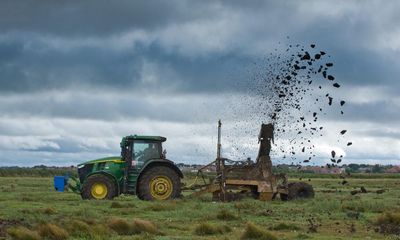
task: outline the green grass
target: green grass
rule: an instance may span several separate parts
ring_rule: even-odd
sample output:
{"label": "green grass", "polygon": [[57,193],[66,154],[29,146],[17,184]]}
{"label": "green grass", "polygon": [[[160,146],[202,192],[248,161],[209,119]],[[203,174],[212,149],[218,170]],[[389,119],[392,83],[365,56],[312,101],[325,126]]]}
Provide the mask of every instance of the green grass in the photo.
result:
{"label": "green grass", "polygon": [[[26,177],[0,177],[0,239],[5,236],[10,239],[41,239],[45,236],[49,239],[170,239],[269,239],[265,236],[280,239],[394,239],[390,233],[391,229],[397,229],[399,222],[396,213],[400,213],[400,180],[395,178],[350,178],[345,186],[340,183],[341,179],[331,178],[312,178],[310,182],[316,189],[315,199],[289,202],[274,201],[264,202],[247,198],[237,202],[224,203],[212,202],[211,197],[187,198],[163,202],[152,202],[140,201],[134,196],[121,196],[112,201],[95,201],[81,200],[80,196],[70,192],[63,193],[55,192],[50,178]],[[349,192],[362,186],[369,191],[365,194],[351,195]],[[379,189],[388,190],[382,194],[374,193]]]}

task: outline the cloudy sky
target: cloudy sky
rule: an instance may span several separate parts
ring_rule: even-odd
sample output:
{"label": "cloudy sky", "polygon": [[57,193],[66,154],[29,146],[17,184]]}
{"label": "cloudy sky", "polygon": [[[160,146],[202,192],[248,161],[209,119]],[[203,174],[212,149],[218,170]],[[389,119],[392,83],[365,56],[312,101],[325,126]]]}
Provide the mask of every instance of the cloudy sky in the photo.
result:
{"label": "cloudy sky", "polygon": [[[400,60],[400,1],[394,1],[150,1],[90,1],[3,0],[0,4],[0,166],[67,165],[76,164],[85,160],[111,155],[118,155],[120,137],[130,134],[163,135],[169,139],[166,145],[169,158],[177,162],[206,163],[215,158],[216,122],[221,118],[224,124],[224,155],[234,157],[238,147],[254,158],[257,150],[256,133],[261,120],[237,122],[245,111],[243,102],[255,101],[245,87],[252,75],[252,65],[281,45],[296,43],[307,45],[314,42],[319,49],[329,52],[335,64],[333,72],[342,85],[337,94],[347,100],[342,118],[326,118],[324,123],[332,128],[318,141],[316,165],[329,162],[330,149],[335,148],[346,156],[344,162],[400,164]],[[336,137],[333,133],[340,129],[347,129],[353,144],[352,148],[335,147]],[[284,162],[279,154],[275,153],[275,160]]]}

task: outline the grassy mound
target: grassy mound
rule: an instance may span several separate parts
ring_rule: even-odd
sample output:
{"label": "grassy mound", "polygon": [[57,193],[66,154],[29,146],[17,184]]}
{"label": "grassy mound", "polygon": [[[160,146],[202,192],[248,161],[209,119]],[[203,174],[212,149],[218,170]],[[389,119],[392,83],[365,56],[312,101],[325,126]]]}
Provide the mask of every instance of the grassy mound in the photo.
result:
{"label": "grassy mound", "polygon": [[69,236],[68,232],[64,229],[56,225],[48,223],[48,224],[43,225],[39,226],[38,230],[39,234],[41,237],[53,240],[63,240],[68,238]]}
{"label": "grassy mound", "polygon": [[41,238],[37,232],[27,229],[26,227],[18,226],[19,227],[14,227],[7,230],[7,232],[12,239],[19,240],[40,240]]}
{"label": "grassy mound", "polygon": [[245,230],[242,235],[241,238],[242,240],[249,239],[276,240],[279,239],[271,233],[266,231],[251,223],[248,223],[246,226]]}
{"label": "grassy mound", "polygon": [[395,234],[400,235],[400,212],[392,213],[389,212],[385,214],[380,216],[379,216],[375,223],[378,227],[379,228],[379,232],[385,234]]}

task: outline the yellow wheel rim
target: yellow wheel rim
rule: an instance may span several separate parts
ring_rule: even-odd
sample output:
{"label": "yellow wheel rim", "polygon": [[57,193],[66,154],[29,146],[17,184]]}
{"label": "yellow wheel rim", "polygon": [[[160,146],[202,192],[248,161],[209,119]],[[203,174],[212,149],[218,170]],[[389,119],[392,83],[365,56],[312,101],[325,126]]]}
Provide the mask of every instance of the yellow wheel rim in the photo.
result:
{"label": "yellow wheel rim", "polygon": [[160,200],[164,200],[168,199],[171,195],[173,191],[173,187],[172,182],[168,177],[159,175],[153,178],[150,182],[150,192],[153,199]]}
{"label": "yellow wheel rim", "polygon": [[96,183],[92,185],[91,191],[91,195],[96,199],[104,199],[107,195],[108,191],[107,186],[103,183]]}

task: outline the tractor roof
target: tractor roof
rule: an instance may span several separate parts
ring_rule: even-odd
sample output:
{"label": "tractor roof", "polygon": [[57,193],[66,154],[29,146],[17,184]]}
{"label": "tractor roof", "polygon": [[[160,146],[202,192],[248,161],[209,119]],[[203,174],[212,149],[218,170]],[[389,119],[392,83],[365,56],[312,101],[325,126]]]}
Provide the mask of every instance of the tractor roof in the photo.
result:
{"label": "tractor roof", "polygon": [[163,142],[167,140],[165,137],[159,136],[153,136],[135,135],[130,135],[122,138],[121,142],[121,146],[125,146],[127,141],[130,140],[142,140],[155,141],[159,141]]}

